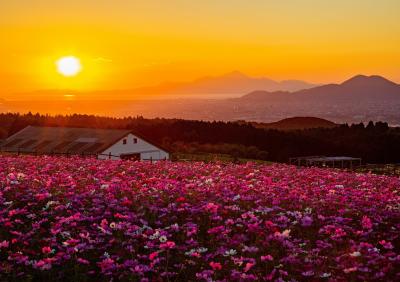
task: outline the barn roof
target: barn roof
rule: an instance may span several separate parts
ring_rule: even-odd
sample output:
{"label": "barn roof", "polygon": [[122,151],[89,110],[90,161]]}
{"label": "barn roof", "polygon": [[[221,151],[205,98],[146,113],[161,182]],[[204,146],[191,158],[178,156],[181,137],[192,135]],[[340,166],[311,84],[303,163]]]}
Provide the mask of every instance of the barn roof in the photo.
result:
{"label": "barn roof", "polygon": [[50,127],[28,126],[6,139],[1,148],[6,151],[12,151],[45,153],[96,154],[100,153],[130,133],[132,130],[104,129],[80,128],[58,127]]}

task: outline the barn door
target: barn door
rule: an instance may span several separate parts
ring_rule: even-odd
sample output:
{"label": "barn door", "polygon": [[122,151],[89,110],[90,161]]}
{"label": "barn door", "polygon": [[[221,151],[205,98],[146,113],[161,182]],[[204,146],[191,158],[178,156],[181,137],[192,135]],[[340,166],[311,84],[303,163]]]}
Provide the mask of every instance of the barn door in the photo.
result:
{"label": "barn door", "polygon": [[121,159],[126,160],[138,160],[142,159],[140,157],[140,153],[132,153],[130,154],[124,154],[120,156]]}

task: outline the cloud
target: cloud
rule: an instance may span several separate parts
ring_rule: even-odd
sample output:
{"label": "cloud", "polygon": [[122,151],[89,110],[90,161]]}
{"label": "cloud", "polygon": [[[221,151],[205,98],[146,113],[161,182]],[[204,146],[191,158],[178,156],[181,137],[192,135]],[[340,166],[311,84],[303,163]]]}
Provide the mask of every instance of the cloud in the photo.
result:
{"label": "cloud", "polygon": [[102,57],[98,57],[94,59],[93,60],[93,61],[98,62],[107,62],[105,63],[111,62],[114,60]]}

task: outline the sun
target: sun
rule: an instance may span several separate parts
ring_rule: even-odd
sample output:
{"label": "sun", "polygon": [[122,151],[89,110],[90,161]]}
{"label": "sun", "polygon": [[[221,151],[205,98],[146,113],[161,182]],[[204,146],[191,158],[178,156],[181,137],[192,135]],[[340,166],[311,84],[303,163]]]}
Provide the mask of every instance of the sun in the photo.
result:
{"label": "sun", "polygon": [[73,56],[65,56],[67,57],[62,57],[56,61],[57,71],[64,76],[69,77],[77,75],[81,70],[82,68],[81,64],[79,59]]}

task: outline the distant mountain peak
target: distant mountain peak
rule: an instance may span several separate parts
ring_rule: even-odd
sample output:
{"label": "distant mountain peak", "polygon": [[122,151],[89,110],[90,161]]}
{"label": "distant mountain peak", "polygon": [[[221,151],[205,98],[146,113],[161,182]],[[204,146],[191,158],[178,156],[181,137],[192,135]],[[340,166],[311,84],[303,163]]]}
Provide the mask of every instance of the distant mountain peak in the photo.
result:
{"label": "distant mountain peak", "polygon": [[395,83],[381,76],[377,75],[370,75],[372,76],[363,75],[359,74],[343,82],[341,85],[360,86],[360,85],[367,86],[373,84],[385,85],[384,84],[396,85]]}
{"label": "distant mountain peak", "polygon": [[231,78],[249,78],[248,76],[243,73],[239,71],[235,71],[237,70],[233,71],[232,71],[223,75],[222,76],[222,77]]}

